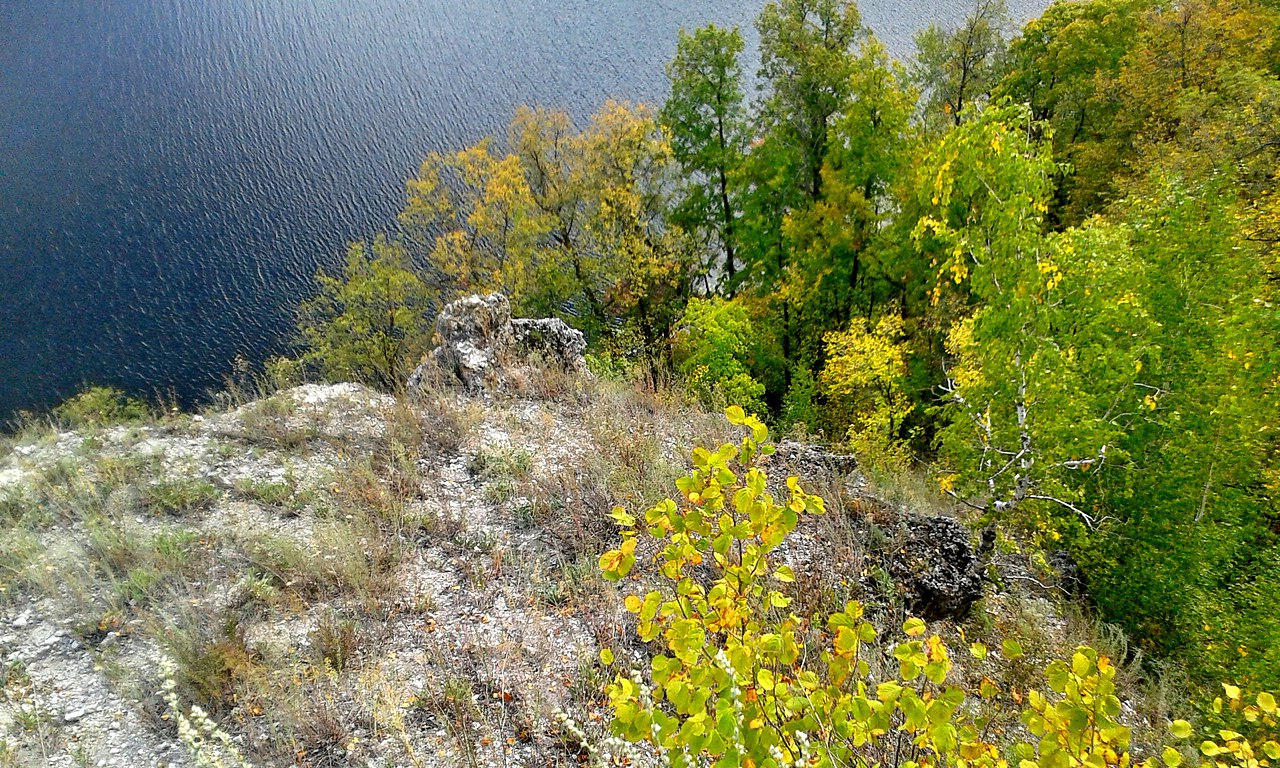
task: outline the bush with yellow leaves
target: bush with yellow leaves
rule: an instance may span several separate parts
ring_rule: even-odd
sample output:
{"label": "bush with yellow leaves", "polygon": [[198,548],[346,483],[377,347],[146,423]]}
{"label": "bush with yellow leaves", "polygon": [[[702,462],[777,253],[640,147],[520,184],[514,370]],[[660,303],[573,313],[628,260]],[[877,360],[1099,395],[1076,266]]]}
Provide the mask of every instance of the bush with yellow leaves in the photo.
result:
{"label": "bush with yellow leaves", "polygon": [[[770,495],[760,460],[773,452],[765,425],[734,406],[725,412],[730,422],[747,431],[740,443],[694,449],[692,470],[677,481],[679,500],[665,499],[638,518],[617,507],[611,515],[621,528],[622,543],[599,558],[604,577],[614,581],[633,580],[640,537],[651,537],[659,547],[655,560],[663,588],[625,597],[626,610],[636,615],[639,638],[662,645],[644,668],[618,674],[606,689],[614,714],[612,744],[648,746],[629,750],[633,763],[656,757],[663,765],[761,768],[847,766],[1006,768],[1014,761],[1021,768],[1130,768],[1130,729],[1123,724],[1112,661],[1083,646],[1069,660],[1052,662],[1045,670],[1047,689],[1029,693],[1022,720],[1038,742],[1001,745],[988,739],[989,700],[1000,694],[988,681],[974,694],[955,684],[950,651],[921,619],[907,619],[902,636],[887,642],[864,617],[862,606],[853,600],[839,613],[806,619],[791,613],[787,589],[797,576],[777,552],[804,515],[825,513],[824,500],[804,490],[796,476],[786,479],[787,498],[780,502]],[[1221,768],[1266,768],[1278,753],[1273,739],[1255,749],[1240,733],[1222,731],[1222,742],[1205,742],[1200,750]],[[1275,698],[1263,693],[1245,716],[1274,724]],[[1179,768],[1184,754],[1169,746],[1161,759],[1147,759],[1143,768]],[[1000,651],[1007,659],[1022,655],[1017,642],[1007,640]],[[1189,738],[1191,725],[1179,720],[1171,728],[1174,737]],[[982,660],[989,651],[975,642],[968,653]],[[612,650],[604,649],[602,663],[616,664]],[[873,666],[869,659],[895,659],[896,664]],[[1239,702],[1239,689],[1227,688],[1230,702]]]}

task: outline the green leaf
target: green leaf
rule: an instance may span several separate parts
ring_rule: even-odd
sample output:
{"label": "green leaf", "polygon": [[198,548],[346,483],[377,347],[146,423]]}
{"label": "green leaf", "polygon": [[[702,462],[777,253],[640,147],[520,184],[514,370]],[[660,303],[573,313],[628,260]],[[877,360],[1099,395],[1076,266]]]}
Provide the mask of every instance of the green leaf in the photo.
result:
{"label": "green leaf", "polygon": [[917,695],[902,696],[899,705],[905,717],[905,723],[910,730],[920,730],[928,724],[928,715],[926,705]]}
{"label": "green leaf", "polygon": [[903,681],[910,681],[916,679],[921,674],[921,667],[915,662],[911,660],[904,660],[900,662],[900,676]]}
{"label": "green leaf", "polygon": [[1070,671],[1063,661],[1055,661],[1050,664],[1046,670],[1046,677],[1052,690],[1060,694],[1065,692],[1068,683],[1070,679]]}
{"label": "green leaf", "polygon": [[936,684],[941,684],[945,681],[948,668],[947,662],[942,660],[931,662],[926,664],[924,668],[924,672],[927,679]]}
{"label": "green leaf", "polygon": [[730,711],[724,711],[717,719],[716,732],[727,742],[732,743],[737,730],[737,724],[735,719]]}
{"label": "green leaf", "polygon": [[1072,673],[1076,676],[1082,678],[1086,677],[1090,673],[1092,666],[1092,662],[1087,656],[1078,652],[1073,655],[1072,662]]}
{"label": "green leaf", "polygon": [[957,737],[955,724],[945,723],[936,728],[933,735],[934,746],[942,753],[948,753],[954,750],[957,745]]}
{"label": "green leaf", "polygon": [[895,682],[889,681],[878,685],[876,690],[878,699],[883,702],[891,702],[896,700],[903,690],[902,686]]}
{"label": "green leaf", "polygon": [[743,407],[736,405],[726,407],[725,415],[730,423],[735,426],[741,426],[745,421],[747,417]]}
{"label": "green leaf", "polygon": [[988,649],[986,645],[980,642],[970,643],[969,650],[973,657],[978,660],[985,660],[988,654]]}
{"label": "green leaf", "polygon": [[927,628],[925,622],[919,618],[911,617],[906,620],[903,625],[903,630],[905,634],[912,637],[924,634]]}
{"label": "green leaf", "polygon": [[1006,639],[1002,641],[1002,655],[1009,660],[1014,660],[1023,656],[1023,648],[1017,641],[1010,639]]}
{"label": "green leaf", "polygon": [[757,674],[757,682],[761,688],[767,691],[772,691],[776,683],[775,677],[772,671],[767,668],[761,668]]}
{"label": "green leaf", "polygon": [[611,649],[607,648],[602,648],[600,651],[600,660],[605,665],[611,665],[614,661],[614,655]]}
{"label": "green leaf", "polygon": [[1174,720],[1169,727],[1170,732],[1175,738],[1182,739],[1186,739],[1190,737],[1192,733],[1192,726],[1187,720]]}
{"label": "green leaf", "polygon": [[1181,753],[1172,747],[1166,746],[1162,753],[1162,760],[1167,768],[1177,768],[1183,761]]}

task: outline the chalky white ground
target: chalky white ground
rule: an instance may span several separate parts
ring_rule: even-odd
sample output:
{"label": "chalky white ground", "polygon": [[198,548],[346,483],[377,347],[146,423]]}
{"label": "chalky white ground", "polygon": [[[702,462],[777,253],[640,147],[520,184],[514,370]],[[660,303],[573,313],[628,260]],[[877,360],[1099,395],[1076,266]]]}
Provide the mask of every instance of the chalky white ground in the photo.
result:
{"label": "chalky white ground", "polygon": [[[481,547],[464,557],[428,541],[410,554],[395,577],[398,593],[379,646],[361,652],[362,677],[394,691],[421,691],[433,670],[428,648],[443,648],[479,659],[488,684],[547,711],[561,703],[580,662],[595,654],[595,643],[578,618],[538,607],[503,578],[476,587],[466,575],[491,555],[479,549],[512,552],[529,545],[538,532],[513,529],[502,506],[486,499],[485,481],[468,470],[476,455],[517,447],[531,455],[533,474],[554,474],[575,451],[591,444],[581,425],[567,422],[548,404],[518,402],[510,407],[487,411],[458,454],[426,472],[420,501],[455,519]],[[143,672],[155,669],[161,651],[127,626],[93,649],[69,629],[80,617],[66,615],[58,600],[45,598],[8,605],[0,629],[0,659],[24,668],[31,682],[12,697],[0,698],[0,737],[21,745],[28,756],[51,765],[184,766],[192,764],[180,744],[143,724],[138,702],[121,697],[105,674],[104,661]],[[200,478],[225,489],[244,481],[281,482],[287,478],[302,488],[333,482],[343,459],[327,441],[311,440],[302,449],[276,450],[259,446],[249,449],[238,439],[252,404],[228,413],[194,418],[178,427],[116,427],[100,435],[95,451],[100,456],[154,456],[171,478]],[[297,405],[287,417],[353,447],[382,433],[393,400],[355,385],[304,386],[283,394]],[[314,519],[306,513],[288,518],[265,506],[226,496],[204,515],[183,520],[193,528],[233,535],[236,530],[264,530],[308,544]],[[20,446],[0,464],[0,492],[17,487],[57,461],[81,451],[85,437],[70,431],[36,445]],[[317,603],[298,616],[259,622],[246,627],[246,644],[304,651],[312,628],[330,607]],[[391,736],[354,729],[353,764],[395,765],[402,750]],[[421,756],[435,755],[427,764],[452,764],[452,742],[442,727],[415,734]],[[496,738],[481,746],[481,764],[521,765],[520,747]],[[193,608],[211,611],[234,600],[243,582],[210,583]],[[16,726],[23,711],[48,714],[51,731],[45,740]],[[50,532],[74,550],[79,531]],[[498,570],[500,562],[481,565]]]}

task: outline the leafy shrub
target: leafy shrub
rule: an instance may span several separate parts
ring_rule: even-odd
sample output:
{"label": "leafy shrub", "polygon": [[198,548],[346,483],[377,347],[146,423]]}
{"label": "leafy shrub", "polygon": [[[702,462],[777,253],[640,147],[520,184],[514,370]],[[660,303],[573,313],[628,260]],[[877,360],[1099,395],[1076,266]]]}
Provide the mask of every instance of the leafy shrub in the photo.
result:
{"label": "leafy shrub", "polygon": [[142,401],[128,396],[116,387],[92,386],[73,396],[54,408],[53,412],[56,419],[70,428],[75,429],[141,422],[149,418],[149,407]]}
{"label": "leafy shrub", "polygon": [[[379,236],[370,246],[364,243],[352,243],[341,277],[320,272],[315,277],[320,286],[319,294],[302,304],[299,331],[305,350],[298,362],[303,368],[315,370],[328,381],[357,381],[389,392],[401,388],[430,341],[432,311],[435,294],[413,271],[402,247]],[[301,374],[282,361],[273,361],[271,375],[280,381],[297,381]]]}
{"label": "leafy shrub", "polygon": [[[856,601],[829,615],[806,620],[788,611],[795,574],[775,553],[805,514],[824,514],[824,500],[803,490],[796,476],[786,479],[787,497],[781,504],[770,495],[758,459],[773,452],[763,423],[734,406],[726,412],[730,422],[748,430],[740,443],[693,451],[693,471],[676,481],[681,500],[663,499],[639,519],[616,507],[611,516],[622,528],[622,543],[599,558],[604,577],[618,582],[631,574],[642,534],[656,540],[661,589],[625,597],[625,608],[637,617],[637,633],[644,642],[661,642],[661,651],[650,656],[645,673],[619,674],[606,688],[614,714],[611,729],[623,745],[644,743],[670,766],[852,766],[1004,768],[1011,762],[989,735],[998,687],[986,678],[975,693],[954,685],[950,650],[920,619],[907,618],[901,638],[880,638]],[[1069,660],[1052,661],[1044,671],[1048,689],[1028,691],[1022,721],[1038,741],[1011,746],[1020,768],[1130,767],[1130,729],[1121,723],[1113,662],[1093,649],[1080,646]],[[1221,743],[1205,741],[1200,751],[1219,765],[1262,766],[1280,757],[1280,748],[1270,736],[1257,739],[1257,750],[1238,732],[1220,731]],[[1250,709],[1254,721],[1275,723],[1275,697],[1264,693]],[[1147,768],[1178,768],[1183,755],[1172,748],[1142,764]],[[1023,656],[1019,643],[1005,639],[999,652],[1010,660]],[[1191,725],[1180,720],[1172,726],[1175,738],[1190,737]],[[980,661],[989,655],[987,647],[975,642],[968,652]],[[1239,689],[1226,686],[1229,699],[1243,702]],[[613,651],[604,649],[600,661],[614,664]]]}
{"label": "leafy shrub", "polygon": [[853,452],[866,464],[878,467],[901,467],[908,458],[903,432],[905,422],[915,408],[902,383],[907,373],[907,347],[903,340],[903,320],[899,314],[886,313],[873,327],[869,321],[859,319],[852,322],[847,331],[829,333],[824,336],[828,360],[819,377],[830,402],[829,415],[845,433]]}
{"label": "leafy shrub", "polygon": [[816,399],[818,392],[818,385],[808,367],[803,365],[797,365],[792,368],[791,382],[783,401],[781,422],[785,427],[799,430],[802,426],[804,433],[819,427],[819,413]]}
{"label": "leafy shrub", "polygon": [[708,299],[693,298],[688,305],[675,338],[677,366],[687,385],[707,404],[730,402],[739,404],[750,413],[765,413],[764,395],[765,387],[750,374],[749,363],[752,353],[752,340],[758,336],[746,311],[739,303],[718,298]]}

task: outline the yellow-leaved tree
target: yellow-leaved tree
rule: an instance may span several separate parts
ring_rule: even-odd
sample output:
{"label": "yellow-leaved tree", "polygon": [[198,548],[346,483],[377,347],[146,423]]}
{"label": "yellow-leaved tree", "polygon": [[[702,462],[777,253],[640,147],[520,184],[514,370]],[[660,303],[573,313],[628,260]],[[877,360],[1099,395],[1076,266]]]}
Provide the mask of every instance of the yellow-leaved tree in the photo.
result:
{"label": "yellow-leaved tree", "polygon": [[503,291],[510,296],[518,313],[567,316],[593,339],[611,331],[619,318],[637,327],[648,348],[656,348],[679,313],[689,278],[687,249],[680,233],[665,226],[663,214],[674,171],[670,145],[649,107],[609,100],[580,131],[565,112],[521,106],[509,126],[506,152],[499,151],[491,138],[453,154],[432,153],[407,186],[407,202],[399,218],[403,240],[426,254],[446,297],[475,292]]}
{"label": "yellow-leaved tree", "polygon": [[904,433],[905,425],[915,406],[904,388],[908,353],[901,314],[887,311],[874,325],[862,318],[854,319],[847,331],[827,333],[824,337],[827,359],[820,376],[823,391],[828,399],[828,416],[843,430],[852,451],[863,463],[884,468],[904,466],[909,456]]}

